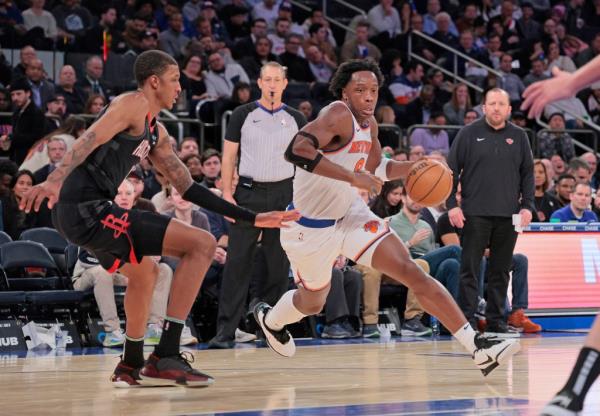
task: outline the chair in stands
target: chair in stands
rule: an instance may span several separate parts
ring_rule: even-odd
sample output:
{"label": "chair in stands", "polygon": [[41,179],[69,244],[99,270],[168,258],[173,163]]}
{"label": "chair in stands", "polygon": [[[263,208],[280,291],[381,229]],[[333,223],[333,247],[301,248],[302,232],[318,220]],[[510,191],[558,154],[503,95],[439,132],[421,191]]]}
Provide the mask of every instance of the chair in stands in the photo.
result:
{"label": "chair in stands", "polygon": [[66,265],[65,254],[65,250],[68,244],[65,238],[60,235],[56,229],[45,227],[41,227],[37,228],[32,228],[24,231],[19,238],[20,241],[32,241],[40,243],[47,249],[58,267],[61,276],[68,276],[68,271]]}
{"label": "chair in stands", "polygon": [[58,267],[49,252],[41,243],[30,241],[14,241],[0,246],[0,261],[8,277],[7,279],[10,290],[25,291],[28,308],[28,316],[41,316],[45,318],[56,316],[56,309],[63,311],[67,310],[69,315],[78,312],[80,304],[84,298],[84,292],[69,290],[65,290],[64,281],[61,277],[57,276]]}
{"label": "chair in stands", "polygon": [[11,242],[13,241],[11,237],[6,232],[2,231],[0,231],[0,245],[2,245],[6,243]]}

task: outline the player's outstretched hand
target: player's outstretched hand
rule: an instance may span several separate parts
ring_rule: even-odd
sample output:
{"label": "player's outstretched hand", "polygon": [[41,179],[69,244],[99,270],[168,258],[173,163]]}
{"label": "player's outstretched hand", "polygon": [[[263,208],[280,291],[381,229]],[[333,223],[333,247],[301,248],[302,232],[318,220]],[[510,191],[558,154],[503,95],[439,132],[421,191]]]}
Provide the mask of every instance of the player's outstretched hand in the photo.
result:
{"label": "player's outstretched hand", "polygon": [[523,96],[524,101],[521,105],[521,109],[525,111],[529,108],[528,118],[535,118],[541,115],[546,105],[558,100],[570,97],[577,91],[572,91],[573,74],[559,69],[558,67],[554,67],[552,71],[553,77],[546,80],[535,82],[525,89]]}
{"label": "player's outstretched hand", "polygon": [[38,212],[41,204],[45,198],[48,198],[48,207],[50,210],[57,201],[60,189],[60,184],[57,182],[50,182],[46,181],[32,187],[21,199],[19,208],[27,213],[29,213],[33,207],[34,212]]}
{"label": "player's outstretched hand", "polygon": [[355,172],[353,180],[351,184],[354,187],[365,190],[369,193],[369,197],[372,198],[378,196],[381,191],[383,184],[383,180],[380,178],[370,173],[365,171]]}
{"label": "player's outstretched hand", "polygon": [[254,225],[260,228],[284,228],[288,227],[287,222],[299,220],[301,214],[296,210],[291,210],[289,211],[274,211],[262,213],[257,214]]}

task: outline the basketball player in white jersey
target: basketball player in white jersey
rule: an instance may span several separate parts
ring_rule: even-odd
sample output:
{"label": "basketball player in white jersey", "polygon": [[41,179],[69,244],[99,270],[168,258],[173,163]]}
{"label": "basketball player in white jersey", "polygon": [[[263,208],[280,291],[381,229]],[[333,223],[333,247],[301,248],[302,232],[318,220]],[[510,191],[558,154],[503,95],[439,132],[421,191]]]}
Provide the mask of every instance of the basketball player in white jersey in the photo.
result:
{"label": "basketball player in white jersey", "polygon": [[341,254],[357,263],[371,267],[397,280],[412,290],[425,310],[440,320],[472,355],[476,364],[485,375],[519,350],[520,346],[517,340],[484,338],[474,331],[446,289],[432,277],[424,273],[411,258],[407,249],[396,234],[391,231],[385,221],[373,214],[358,194],[357,188],[367,190],[372,197],[378,194],[384,181],[406,178],[412,162],[398,162],[382,158],[377,125],[373,116],[382,79],[378,66],[371,61],[353,60],[340,65],[331,81],[330,90],[339,99],[323,109],[317,119],[303,127],[292,140],[286,152],[286,159],[298,167],[294,181],[293,206],[303,217],[281,232],[281,242],[289,258],[298,289],[286,292],[273,308],[263,302],[256,305],[254,312],[257,321],[263,329],[269,346],[279,354],[288,357],[295,354],[295,344],[285,326],[322,311],[330,286],[332,266],[337,256]]}

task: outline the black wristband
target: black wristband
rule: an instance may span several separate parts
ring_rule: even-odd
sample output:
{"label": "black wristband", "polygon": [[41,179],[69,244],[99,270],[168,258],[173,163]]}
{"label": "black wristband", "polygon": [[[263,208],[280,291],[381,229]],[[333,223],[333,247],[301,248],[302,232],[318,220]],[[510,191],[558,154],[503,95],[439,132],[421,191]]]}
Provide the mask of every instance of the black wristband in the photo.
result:
{"label": "black wristband", "polygon": [[216,195],[207,188],[194,182],[182,196],[186,200],[216,213],[238,220],[242,220],[254,224],[257,214],[254,212],[245,208],[232,204]]}

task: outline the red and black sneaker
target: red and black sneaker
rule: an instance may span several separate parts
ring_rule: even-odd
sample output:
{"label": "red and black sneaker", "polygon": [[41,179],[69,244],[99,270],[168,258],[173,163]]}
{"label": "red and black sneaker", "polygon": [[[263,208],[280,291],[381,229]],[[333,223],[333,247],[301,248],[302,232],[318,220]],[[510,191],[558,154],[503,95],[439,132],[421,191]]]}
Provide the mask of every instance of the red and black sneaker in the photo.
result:
{"label": "red and black sneaker", "polygon": [[114,387],[119,388],[128,388],[141,387],[140,381],[140,377],[139,373],[142,368],[134,368],[127,365],[122,361],[120,361],[111,376],[110,380]]}
{"label": "red and black sneaker", "polygon": [[214,383],[214,379],[210,376],[199,371],[193,368],[190,364],[195,361],[193,355],[187,352],[183,352],[178,355],[160,358],[153,353],[149,357],[144,366],[140,372],[141,384],[145,386],[167,386],[178,385],[192,387],[207,387]]}

